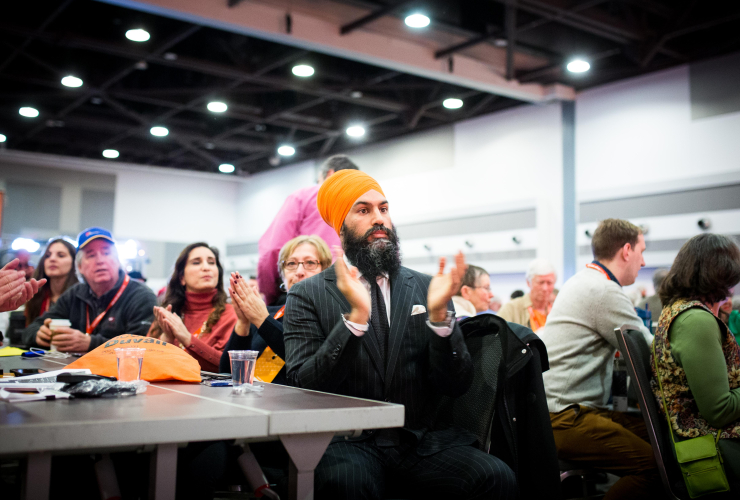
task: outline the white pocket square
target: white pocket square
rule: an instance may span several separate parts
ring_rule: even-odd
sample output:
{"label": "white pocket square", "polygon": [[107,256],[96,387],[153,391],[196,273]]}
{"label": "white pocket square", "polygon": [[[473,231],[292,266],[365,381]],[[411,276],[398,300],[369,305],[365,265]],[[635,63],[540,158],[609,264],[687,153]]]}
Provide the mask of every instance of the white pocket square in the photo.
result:
{"label": "white pocket square", "polygon": [[414,305],[412,309],[411,315],[413,316],[414,315],[421,314],[426,312],[426,310],[425,306],[421,305]]}

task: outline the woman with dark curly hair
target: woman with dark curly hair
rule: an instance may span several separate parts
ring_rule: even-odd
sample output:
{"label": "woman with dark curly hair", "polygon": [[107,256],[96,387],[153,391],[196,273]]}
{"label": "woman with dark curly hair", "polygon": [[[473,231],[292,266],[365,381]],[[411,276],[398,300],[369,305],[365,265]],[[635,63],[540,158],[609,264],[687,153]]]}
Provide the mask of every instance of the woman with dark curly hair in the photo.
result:
{"label": "woman with dark curly hair", "polygon": [[62,238],[56,238],[49,242],[33,274],[35,280],[47,279],[46,283],[32,299],[27,302],[24,312],[26,319],[26,326],[30,325],[33,321],[47,311],[67,289],[79,282],[77,277],[74,263],[76,252],[74,245]]}
{"label": "woman with dark curly hair", "polygon": [[155,320],[152,324],[148,336],[160,338],[181,347],[198,361],[202,370],[214,372],[218,370],[218,364],[223,350],[233,331],[248,332],[250,322],[236,313],[232,305],[226,302],[227,298],[223,283],[223,269],[219,259],[218,250],[203,242],[199,242],[186,246],[176,260],[175,268],[167,288],[162,307],[154,307]]}
{"label": "woman with dark curly hair", "polygon": [[[719,441],[726,472],[732,484],[740,481],[740,348],[735,338],[717,316],[720,303],[731,295],[731,290],[740,280],[740,250],[730,237],[712,234],[702,234],[692,238],[683,245],[659,290],[660,299],[664,306],[654,340],[654,346],[660,380],[676,439],[681,440],[709,434],[721,436]],[[653,374],[651,387],[662,409],[661,392],[656,378],[654,358],[650,357]]]}

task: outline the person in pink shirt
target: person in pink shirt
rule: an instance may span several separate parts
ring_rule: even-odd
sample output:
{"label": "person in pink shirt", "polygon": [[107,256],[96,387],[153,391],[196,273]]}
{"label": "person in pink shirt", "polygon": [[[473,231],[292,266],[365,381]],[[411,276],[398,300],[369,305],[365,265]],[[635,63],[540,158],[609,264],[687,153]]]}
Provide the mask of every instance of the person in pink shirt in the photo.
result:
{"label": "person in pink shirt", "polygon": [[326,224],[318,213],[316,202],[319,186],[329,177],[336,172],[346,169],[360,170],[346,155],[335,155],[326,160],[320,168],[318,184],[298,190],[289,195],[278,213],[269,227],[260,239],[258,247],[259,252],[258,277],[259,290],[264,294],[266,304],[273,305],[280,295],[280,279],[277,262],[280,250],[286,242],[300,235],[316,235],[321,237],[330,247],[341,244],[337,234],[332,227]]}

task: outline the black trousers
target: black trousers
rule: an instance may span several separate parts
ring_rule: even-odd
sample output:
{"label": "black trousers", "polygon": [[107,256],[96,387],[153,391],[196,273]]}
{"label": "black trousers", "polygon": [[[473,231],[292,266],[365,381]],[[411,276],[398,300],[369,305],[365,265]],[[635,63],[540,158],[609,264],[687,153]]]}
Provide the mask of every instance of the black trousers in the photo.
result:
{"label": "black trousers", "polygon": [[417,444],[403,441],[396,446],[380,447],[373,438],[363,441],[340,441],[330,444],[315,471],[315,486],[316,498],[348,500],[398,498],[451,499],[449,498],[513,500],[517,498],[518,492],[515,474],[504,462],[471,446],[459,446],[446,449],[428,456],[421,456],[416,452]]}

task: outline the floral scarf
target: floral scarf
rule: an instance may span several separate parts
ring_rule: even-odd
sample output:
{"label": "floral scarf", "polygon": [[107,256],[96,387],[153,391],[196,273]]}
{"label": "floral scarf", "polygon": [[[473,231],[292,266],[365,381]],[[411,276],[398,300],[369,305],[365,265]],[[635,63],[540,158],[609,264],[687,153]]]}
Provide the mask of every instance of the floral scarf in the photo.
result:
{"label": "floral scarf", "polygon": [[[684,370],[673,360],[668,334],[672,322],[681,313],[691,308],[700,308],[712,313],[701,301],[678,300],[669,307],[664,307],[654,339],[655,353],[664,393],[673,430],[680,436],[690,438],[716,433],[718,429],[712,427],[701,415],[689,387]],[[735,339],[722,322],[718,322],[725,338],[722,347],[727,367],[730,390],[740,386],[740,347]],[[740,423],[736,421],[721,430],[720,438],[740,438]],[[656,377],[654,357],[651,353],[651,366],[652,372],[651,387],[661,409],[662,408],[661,395]]]}

